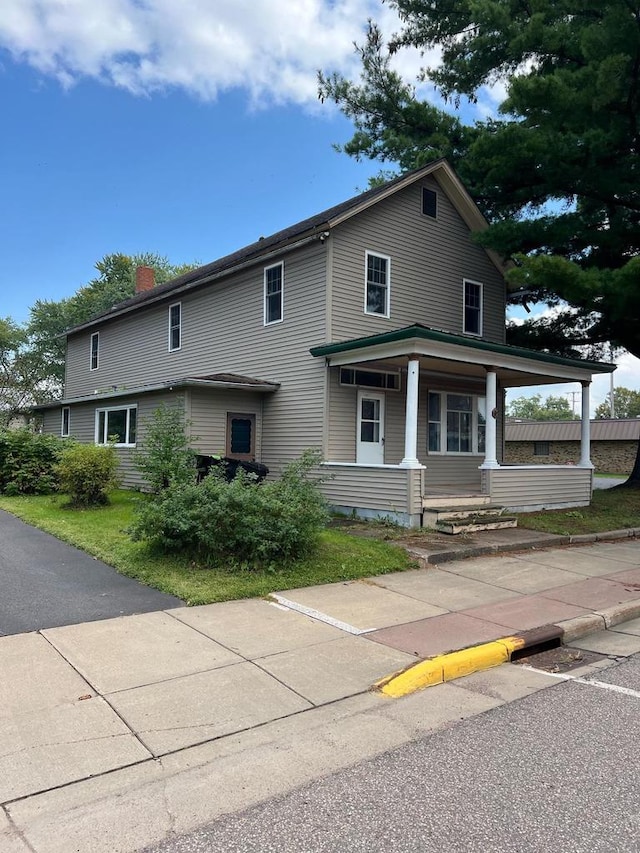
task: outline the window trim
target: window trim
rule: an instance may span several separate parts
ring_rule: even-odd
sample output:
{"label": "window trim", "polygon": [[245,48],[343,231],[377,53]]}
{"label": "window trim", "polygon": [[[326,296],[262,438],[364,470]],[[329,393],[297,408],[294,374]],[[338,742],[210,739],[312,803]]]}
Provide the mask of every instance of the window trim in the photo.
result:
{"label": "window trim", "polygon": [[[226,457],[242,461],[255,461],[256,455],[256,423],[257,419],[255,413],[227,412],[227,426],[225,440],[225,453]],[[249,454],[232,453],[231,447],[232,431],[232,421],[236,419],[251,420],[251,432],[250,450]]]}
{"label": "window trim", "polygon": [[[482,337],[483,331],[483,313],[484,289],[482,283],[468,278],[463,278],[463,294],[462,317],[462,323],[463,333],[475,337]],[[478,320],[479,332],[469,331],[466,327],[467,295],[467,285],[472,285],[479,288],[479,297]]]}
{"label": "window trim", "polygon": [[[90,337],[90,371],[93,371],[99,369],[99,358],[100,336],[100,332],[93,332]],[[96,343],[95,346],[95,354],[94,351],[94,339]],[[94,353],[95,355],[95,367],[94,364]]]}
{"label": "window trim", "polygon": [[[179,351],[181,349],[182,339],[182,332],[181,328],[182,324],[182,319],[181,302],[177,302],[169,305],[168,312],[168,351],[171,352]],[[177,326],[172,325],[172,310],[175,308],[179,308],[179,314]],[[178,335],[178,346],[172,346],[172,332],[177,329]]]}
{"label": "window trim", "polygon": [[[102,440],[100,440],[99,429],[100,414],[115,411],[126,411],[126,438],[130,439],[130,411],[136,410],[136,439],[137,441],[137,428],[138,424],[137,413],[138,407],[136,403],[130,405],[126,405],[106,407],[100,407],[95,409],[95,427],[94,440],[96,445],[104,446],[108,444],[108,417],[105,417],[105,428],[106,436],[102,436]],[[118,441],[112,445],[117,448],[136,447],[136,441],[133,442],[128,441],[122,443]]]}
{"label": "window trim", "polygon": [[[427,455],[465,457],[484,457],[485,451],[480,449],[478,440],[479,432],[479,408],[478,401],[481,399],[485,400],[485,410],[486,408],[486,397],[481,394],[449,390],[433,390],[429,389],[426,395],[427,417],[427,428],[426,445]],[[448,410],[446,397],[451,394],[470,397],[472,401],[472,425],[471,429],[472,451],[455,451],[447,449],[447,416]],[[429,424],[438,422],[429,420],[429,394],[437,394],[440,398],[440,430],[439,434],[440,450],[429,450]],[[485,427],[486,425],[486,413],[485,415]]]}
{"label": "window trim", "polygon": [[[391,256],[372,250],[365,250],[365,266],[364,277],[365,281],[364,294],[364,315],[387,319],[390,319],[391,285]],[[369,311],[367,307],[368,306],[369,270],[369,258],[371,257],[382,259],[386,261],[386,288],[385,313]]]}
{"label": "window trim", "polygon": [[[423,186],[421,188],[421,214],[426,217],[435,221],[438,217],[438,195],[437,191],[430,188],[431,187]],[[427,213],[425,210],[425,194],[427,192],[432,194],[434,198],[435,212],[434,214]]]}
{"label": "window trim", "polygon": [[[284,291],[285,277],[284,260],[280,262],[264,267],[263,272],[263,326],[269,326],[284,322]],[[268,320],[268,303],[267,282],[267,275],[268,271],[276,268],[280,268],[280,316],[278,319]]]}
{"label": "window trim", "polygon": [[[63,406],[61,412],[61,430],[60,435],[65,438],[70,436],[70,406]],[[66,425],[65,422],[65,413],[66,415]]]}

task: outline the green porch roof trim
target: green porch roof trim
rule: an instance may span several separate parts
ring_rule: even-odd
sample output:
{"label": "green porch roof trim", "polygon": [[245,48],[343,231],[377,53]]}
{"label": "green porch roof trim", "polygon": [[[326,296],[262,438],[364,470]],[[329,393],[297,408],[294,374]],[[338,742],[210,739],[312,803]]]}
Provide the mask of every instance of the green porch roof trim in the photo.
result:
{"label": "green porch roof trim", "polygon": [[417,324],[389,332],[311,348],[310,352],[313,357],[329,356],[340,353],[413,339],[418,339],[456,345],[500,355],[510,355],[532,360],[571,367],[587,369],[599,373],[611,373],[616,369],[616,365],[579,359],[574,359],[504,344],[493,343],[445,332]]}

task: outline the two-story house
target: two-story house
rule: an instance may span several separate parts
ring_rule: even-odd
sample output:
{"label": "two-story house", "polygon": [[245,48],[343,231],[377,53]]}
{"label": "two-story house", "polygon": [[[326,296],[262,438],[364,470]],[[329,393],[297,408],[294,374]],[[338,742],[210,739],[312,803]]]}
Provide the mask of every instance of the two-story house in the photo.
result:
{"label": "two-story house", "polygon": [[[115,435],[126,485],[139,485],[130,452],[144,440],[145,421],[162,400],[183,407],[198,452],[261,461],[276,475],[282,465],[310,447],[321,448],[332,479],[323,486],[333,507],[365,516],[388,515],[407,525],[420,525],[429,502],[477,499],[514,508],[587,504],[590,500],[592,468],[589,458],[589,384],[594,373],[613,371],[613,366],[538,353],[505,345],[506,289],[501,259],[473,243],[472,233],[486,227],[485,220],[448,163],[440,160],[345,202],[156,288],[146,269],[139,270],[137,295],[68,333],[65,399],[44,409],[44,430],[102,444]],[[505,466],[502,461],[505,388],[568,381],[582,383],[582,453],[577,466]]]}

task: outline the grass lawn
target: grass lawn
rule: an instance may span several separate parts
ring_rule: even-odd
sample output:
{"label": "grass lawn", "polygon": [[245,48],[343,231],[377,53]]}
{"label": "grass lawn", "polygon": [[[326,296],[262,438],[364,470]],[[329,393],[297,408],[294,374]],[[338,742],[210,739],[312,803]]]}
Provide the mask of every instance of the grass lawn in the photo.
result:
{"label": "grass lawn", "polygon": [[316,552],[308,558],[282,567],[276,571],[231,571],[223,566],[213,567],[199,566],[180,556],[153,554],[144,543],[131,541],[125,531],[131,522],[134,503],[140,498],[135,492],[119,491],[112,494],[110,506],[88,510],[62,509],[63,498],[50,496],[16,497],[0,496],[0,508],[115,567],[122,574],[180,598],[192,605],[265,595],[274,591],[352,579],[411,568],[411,559],[403,548],[378,539],[357,537],[334,529],[323,530]]}
{"label": "grass lawn", "polygon": [[640,527],[640,489],[626,489],[615,488],[594,491],[591,506],[562,510],[552,510],[532,513],[518,514],[518,526],[550,533],[565,535],[603,532],[632,527]]}

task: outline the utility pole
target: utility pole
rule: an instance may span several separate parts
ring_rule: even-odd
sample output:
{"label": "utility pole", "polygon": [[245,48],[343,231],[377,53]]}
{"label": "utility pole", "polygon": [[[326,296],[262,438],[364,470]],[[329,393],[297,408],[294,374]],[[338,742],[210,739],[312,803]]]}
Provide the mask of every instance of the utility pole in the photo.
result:
{"label": "utility pole", "polygon": [[[610,417],[615,419],[615,408],[614,385],[614,372],[610,372]],[[614,360],[614,349],[610,344],[610,356],[612,363]]]}
{"label": "utility pole", "polygon": [[567,396],[571,397],[572,403],[572,413],[575,419],[575,413],[576,399],[581,396],[581,392],[575,391],[566,392]]}

